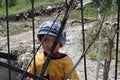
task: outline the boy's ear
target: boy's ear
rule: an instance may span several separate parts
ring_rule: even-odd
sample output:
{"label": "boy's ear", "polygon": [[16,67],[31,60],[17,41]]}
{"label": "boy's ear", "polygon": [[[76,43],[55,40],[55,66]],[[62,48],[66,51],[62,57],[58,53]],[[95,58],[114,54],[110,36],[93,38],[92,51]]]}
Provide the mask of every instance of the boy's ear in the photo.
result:
{"label": "boy's ear", "polygon": [[41,37],[44,35],[38,35],[37,38],[40,43],[41,41]]}

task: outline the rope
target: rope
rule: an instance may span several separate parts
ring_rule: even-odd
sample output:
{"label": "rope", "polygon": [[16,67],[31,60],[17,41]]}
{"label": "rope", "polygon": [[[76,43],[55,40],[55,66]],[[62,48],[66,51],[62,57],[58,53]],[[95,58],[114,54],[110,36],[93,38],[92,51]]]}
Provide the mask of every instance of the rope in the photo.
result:
{"label": "rope", "polygon": [[[8,47],[7,45],[8,49],[8,61],[9,67],[10,67],[11,62],[10,61],[10,47],[9,34],[9,27],[8,14],[8,0],[5,0],[6,10],[6,18],[7,30],[7,41]],[[9,80],[11,80],[11,69],[9,68],[9,71],[8,69],[9,73]]]}
{"label": "rope", "polygon": [[35,32],[34,19],[34,0],[31,0],[32,8],[32,25],[33,29],[32,27],[33,33],[33,52],[34,60],[33,58],[34,66],[34,74],[36,74],[36,67],[35,54]]}
{"label": "rope", "polygon": [[[115,80],[117,80],[117,70],[118,66],[117,68],[118,64],[118,55],[119,43],[119,32],[117,32],[117,36],[115,37],[117,37],[116,42],[116,55],[115,68]],[[117,27],[117,31],[119,31],[119,23],[120,11],[120,1],[117,2],[118,6],[118,14],[117,23],[118,21]]]}
{"label": "rope", "polygon": [[43,65],[42,69],[39,76],[42,77],[44,76],[45,71],[49,64],[52,54],[53,53],[56,46],[59,40],[59,38],[65,26],[67,20],[69,16],[69,11],[71,8],[71,6],[74,0],[70,0],[70,3],[66,10],[64,17],[62,21],[62,23],[56,38],[55,39],[49,54],[48,55],[46,60]]}
{"label": "rope", "polygon": [[[81,16],[82,20],[81,18],[82,26],[82,34],[83,46],[83,53],[85,50],[85,38],[84,25],[84,19],[83,6],[83,0],[80,0],[81,6]],[[85,80],[87,80],[87,75],[86,62],[86,55],[84,55],[84,68]]]}

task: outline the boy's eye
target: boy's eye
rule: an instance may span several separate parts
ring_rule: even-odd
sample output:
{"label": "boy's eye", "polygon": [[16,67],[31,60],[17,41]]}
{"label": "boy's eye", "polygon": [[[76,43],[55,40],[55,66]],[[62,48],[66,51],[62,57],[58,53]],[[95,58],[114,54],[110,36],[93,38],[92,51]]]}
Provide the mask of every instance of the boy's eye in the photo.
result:
{"label": "boy's eye", "polygon": [[45,39],[44,42],[49,42],[49,40],[47,39]]}
{"label": "boy's eye", "polygon": [[48,38],[44,39],[45,44],[46,43],[50,43],[48,42],[52,43],[55,41],[51,39],[46,39]]}

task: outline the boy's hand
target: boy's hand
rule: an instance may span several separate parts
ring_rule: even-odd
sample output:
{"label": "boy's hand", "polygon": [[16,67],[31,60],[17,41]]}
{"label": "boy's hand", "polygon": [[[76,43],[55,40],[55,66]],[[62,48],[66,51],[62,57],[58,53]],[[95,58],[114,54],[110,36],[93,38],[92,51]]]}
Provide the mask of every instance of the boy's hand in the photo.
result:
{"label": "boy's hand", "polygon": [[26,80],[35,80],[33,78],[27,77]]}
{"label": "boy's hand", "polygon": [[50,76],[50,80],[59,80],[54,76]]}

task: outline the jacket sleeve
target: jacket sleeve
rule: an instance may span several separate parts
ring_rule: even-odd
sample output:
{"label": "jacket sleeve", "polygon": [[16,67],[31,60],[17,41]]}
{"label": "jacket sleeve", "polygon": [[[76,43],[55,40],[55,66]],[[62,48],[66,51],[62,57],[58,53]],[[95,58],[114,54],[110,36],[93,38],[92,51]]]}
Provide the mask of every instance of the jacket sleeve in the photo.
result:
{"label": "jacket sleeve", "polygon": [[[65,77],[67,75],[72,68],[73,67],[73,63],[71,59],[68,57],[68,60],[66,60],[65,69]],[[74,70],[70,76],[69,79],[72,80],[80,80],[77,74],[76,70]]]}

